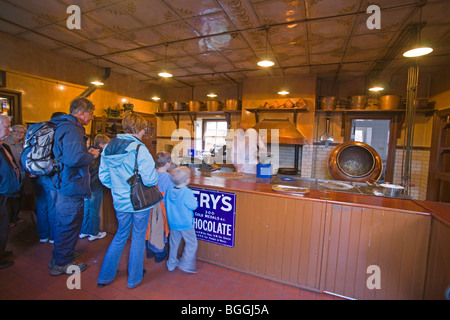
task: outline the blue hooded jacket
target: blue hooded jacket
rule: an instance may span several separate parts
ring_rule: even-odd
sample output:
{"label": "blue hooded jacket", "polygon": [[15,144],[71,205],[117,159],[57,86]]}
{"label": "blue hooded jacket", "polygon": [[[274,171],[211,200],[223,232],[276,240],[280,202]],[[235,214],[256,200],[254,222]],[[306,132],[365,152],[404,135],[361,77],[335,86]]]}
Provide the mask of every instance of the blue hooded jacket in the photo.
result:
{"label": "blue hooded jacket", "polygon": [[167,190],[164,199],[164,204],[166,208],[168,222],[170,230],[183,231],[193,228],[193,221],[194,215],[193,210],[197,209],[198,203],[196,198],[192,190],[186,186],[181,188],[177,188],[176,186],[173,186]]}
{"label": "blue hooded jacket", "polygon": [[158,177],[156,173],[155,163],[150,153],[143,143],[137,138],[130,134],[119,134],[109,142],[102,152],[99,170],[99,179],[106,187],[111,189],[115,211],[126,212],[135,212],[131,202],[131,187],[127,180],[133,175],[137,145],[141,145],[138,156],[138,168],[144,185],[151,186],[158,184]]}
{"label": "blue hooded jacket", "polygon": [[62,194],[68,196],[87,197],[91,197],[90,182],[90,178],[88,166],[94,160],[94,156],[89,152],[86,145],[87,139],[84,128],[79,122],[77,118],[72,115],[63,115],[50,120],[53,123],[57,125],[54,138],[53,153],[56,160],[57,158],[61,170],[59,174],[55,174],[52,178],[55,185],[49,183],[50,187]]}
{"label": "blue hooded jacket", "polygon": [[[4,149],[6,149],[12,158],[12,153],[8,145],[2,144],[0,147],[0,194],[6,197],[11,197],[16,196],[19,191],[21,186],[20,177],[17,177],[16,173],[13,166],[6,153]],[[12,159],[14,162],[16,160]]]}

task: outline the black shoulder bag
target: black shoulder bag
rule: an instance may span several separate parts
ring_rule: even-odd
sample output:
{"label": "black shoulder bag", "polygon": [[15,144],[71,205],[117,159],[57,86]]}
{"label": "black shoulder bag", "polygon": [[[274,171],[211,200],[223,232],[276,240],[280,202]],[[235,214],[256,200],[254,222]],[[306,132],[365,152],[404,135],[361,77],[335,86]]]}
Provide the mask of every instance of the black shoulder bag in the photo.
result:
{"label": "black shoulder bag", "polygon": [[163,196],[156,185],[150,187],[146,186],[142,183],[142,179],[138,169],[138,155],[139,149],[141,145],[138,145],[136,152],[134,171],[134,173],[127,181],[131,186],[131,200],[134,210],[142,210],[150,207],[154,205],[163,199]]}

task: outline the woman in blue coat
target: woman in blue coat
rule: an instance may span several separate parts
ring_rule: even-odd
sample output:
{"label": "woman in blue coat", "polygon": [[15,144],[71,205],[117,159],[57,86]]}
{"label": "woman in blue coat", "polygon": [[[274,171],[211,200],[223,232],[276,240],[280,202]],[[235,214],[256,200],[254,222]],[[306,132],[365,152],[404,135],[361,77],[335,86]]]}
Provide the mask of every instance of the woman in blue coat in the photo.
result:
{"label": "woman in blue coat", "polygon": [[145,236],[151,208],[135,211],[131,202],[131,188],[127,180],[133,175],[137,145],[141,145],[138,155],[138,167],[144,185],[152,186],[158,183],[154,160],[146,147],[140,140],[145,133],[146,121],[139,115],[129,112],[123,116],[122,125],[125,134],[119,134],[111,140],[102,153],[99,171],[99,179],[106,187],[111,189],[114,207],[118,221],[118,230],[107,251],[98,280],[98,286],[102,287],[110,283],[114,280],[122,253],[132,227],[132,234],[129,258],[127,287],[131,288],[136,287],[142,280],[144,271],[143,267],[145,246]]}

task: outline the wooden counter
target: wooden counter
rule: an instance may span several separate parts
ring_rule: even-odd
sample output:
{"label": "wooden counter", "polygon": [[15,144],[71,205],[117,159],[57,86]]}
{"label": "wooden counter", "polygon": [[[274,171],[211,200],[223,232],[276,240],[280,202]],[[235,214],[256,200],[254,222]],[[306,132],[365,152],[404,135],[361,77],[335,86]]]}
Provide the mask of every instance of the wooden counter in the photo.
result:
{"label": "wooden counter", "polygon": [[[433,226],[439,234],[432,234],[432,218],[438,208],[442,211],[439,216],[444,222],[449,207],[432,203],[329,191],[314,190],[303,196],[274,192],[270,184],[220,178],[213,176],[192,175],[190,187],[236,193],[235,240],[234,247],[228,247],[200,240],[197,255],[198,259],[250,274],[318,292],[327,292],[357,299],[443,299],[443,286],[448,284],[448,244],[450,231],[448,225],[438,225],[433,221]],[[368,289],[367,282],[372,273],[368,266],[379,266],[381,289]],[[104,219],[109,232],[115,232],[115,212],[104,203]],[[429,254],[433,260],[430,265]]]}
{"label": "wooden counter", "polygon": [[[198,259],[269,279],[319,292],[323,291],[358,299],[423,299],[424,295],[431,216],[431,211],[413,201],[345,193],[314,190],[302,197],[273,191],[270,184],[256,183],[214,177],[192,176],[191,187],[223,191],[236,193],[235,248],[230,248],[199,240]],[[373,265],[380,267],[381,289],[369,289],[366,283],[371,273],[367,274],[367,268]]]}

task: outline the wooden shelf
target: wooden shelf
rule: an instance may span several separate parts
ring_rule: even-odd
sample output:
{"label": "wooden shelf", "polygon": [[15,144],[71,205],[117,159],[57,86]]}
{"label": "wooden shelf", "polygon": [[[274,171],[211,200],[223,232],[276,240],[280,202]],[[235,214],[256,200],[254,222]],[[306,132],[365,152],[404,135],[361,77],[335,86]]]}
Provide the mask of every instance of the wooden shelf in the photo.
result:
{"label": "wooden shelf", "polygon": [[197,116],[210,116],[221,115],[226,117],[228,128],[230,127],[231,117],[233,114],[240,115],[242,111],[240,110],[222,110],[220,111],[178,111],[162,112],[158,112],[155,114],[159,117],[171,116],[173,118],[178,130],[179,128],[179,117],[185,115],[190,117],[193,123],[197,118]]}
{"label": "wooden shelf", "polygon": [[294,116],[294,125],[297,125],[297,117],[298,113],[305,113],[309,111],[305,108],[247,108],[244,110],[251,112],[255,114],[255,117],[256,123],[259,123],[259,113],[292,113]]}
{"label": "wooden shelf", "polygon": [[[363,109],[365,110],[354,109],[350,109],[330,110],[316,109],[315,111],[316,113],[333,114],[342,114],[353,113],[357,114],[360,113],[372,113],[376,114],[381,113],[406,113],[406,109],[386,110],[377,109],[375,110],[371,110]],[[415,114],[425,114],[426,116],[430,116],[437,110],[433,109],[417,109]]]}

